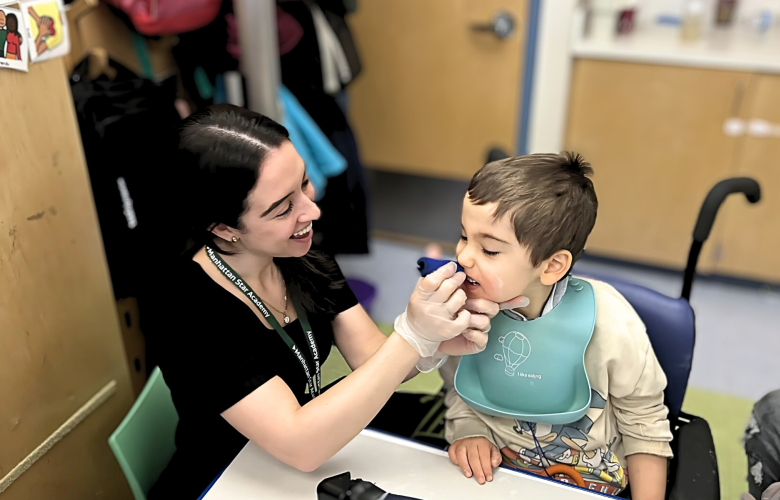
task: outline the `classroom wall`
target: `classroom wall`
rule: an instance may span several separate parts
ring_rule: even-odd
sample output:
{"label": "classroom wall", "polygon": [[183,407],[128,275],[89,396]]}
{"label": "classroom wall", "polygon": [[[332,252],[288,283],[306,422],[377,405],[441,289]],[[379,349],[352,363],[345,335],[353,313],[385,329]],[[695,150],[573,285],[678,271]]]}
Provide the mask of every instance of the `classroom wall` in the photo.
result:
{"label": "classroom wall", "polygon": [[[3,500],[55,499],[63,500],[91,498],[124,499],[133,498],[122,472],[106,442],[132,404],[131,385],[119,325],[64,62],[58,58],[30,66],[29,73],[0,70],[0,95],[4,95],[0,132],[2,151],[0,158],[0,482]],[[24,459],[54,434],[63,438],[33,462]],[[55,432],[74,417],[84,417],[69,433]],[[15,466],[33,464],[8,486]],[[103,390],[104,399],[85,409],[85,405]]]}

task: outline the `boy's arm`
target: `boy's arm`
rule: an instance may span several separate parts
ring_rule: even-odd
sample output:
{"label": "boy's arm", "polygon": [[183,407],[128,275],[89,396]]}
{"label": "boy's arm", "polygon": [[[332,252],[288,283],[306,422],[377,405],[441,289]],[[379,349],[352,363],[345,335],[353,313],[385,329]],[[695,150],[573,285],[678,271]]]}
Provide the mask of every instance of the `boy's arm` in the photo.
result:
{"label": "boy's arm", "polygon": [[665,495],[667,472],[667,458],[648,454],[641,453],[628,456],[627,458],[630,475],[631,495],[634,500],[663,500]]}
{"label": "boy's arm", "polygon": [[493,434],[486,422],[479,417],[474,410],[465,403],[459,396],[453,387],[448,393],[446,399],[446,404],[449,408],[446,414],[445,433],[445,439],[451,444],[458,440],[474,437],[483,437],[487,439],[496,446],[496,444]]}
{"label": "boy's arm", "polygon": [[637,356],[638,367],[644,365],[633,387],[625,384],[625,376],[622,381],[618,370],[610,376],[610,385],[611,401],[615,411],[617,426],[623,440],[624,452],[626,456],[643,453],[671,459],[672,453],[669,443],[672,439],[667,409],[664,404],[664,390],[666,386],[666,378],[648,341],[643,352]]}
{"label": "boy's arm", "polygon": [[474,477],[480,485],[493,480],[493,469],[501,464],[501,454],[494,435],[486,422],[458,396],[454,388],[448,392],[445,403],[449,408],[446,416],[445,437],[451,445],[448,451],[449,457],[454,464],[460,467],[467,478]]}
{"label": "boy's arm", "polygon": [[[636,500],[663,500],[665,495],[667,467],[668,459],[673,456],[669,442],[673,439],[667,415],[668,411],[663,402],[666,378],[648,341],[644,355],[644,361],[639,354],[636,362],[645,364],[634,387],[623,385],[619,379],[615,381],[615,391],[620,395],[612,395],[611,400],[614,408],[618,428],[623,440],[624,453],[627,457],[632,496]],[[615,378],[611,377],[610,386]]]}

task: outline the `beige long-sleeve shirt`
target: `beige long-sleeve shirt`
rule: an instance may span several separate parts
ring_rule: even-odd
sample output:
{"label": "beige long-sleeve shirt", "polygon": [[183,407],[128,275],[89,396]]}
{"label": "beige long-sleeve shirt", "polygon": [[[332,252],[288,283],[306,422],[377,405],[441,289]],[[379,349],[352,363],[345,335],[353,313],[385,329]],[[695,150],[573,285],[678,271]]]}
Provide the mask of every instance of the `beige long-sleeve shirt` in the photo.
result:
{"label": "beige long-sleeve shirt", "polygon": [[595,280],[587,280],[593,287],[596,305],[596,320],[593,335],[585,353],[585,365],[592,389],[591,407],[581,421],[565,425],[536,424],[485,415],[470,408],[452,388],[447,396],[446,440],[450,442],[470,437],[485,437],[502,451],[505,463],[524,469],[541,471],[540,461],[544,466],[557,463],[571,466],[589,482],[609,486],[609,493],[626,487],[626,456],[643,453],[669,458],[673,455],[669,443],[672,438],[666,408],[663,402],[666,379],[646,334],[644,324],[630,305],[611,285]]}

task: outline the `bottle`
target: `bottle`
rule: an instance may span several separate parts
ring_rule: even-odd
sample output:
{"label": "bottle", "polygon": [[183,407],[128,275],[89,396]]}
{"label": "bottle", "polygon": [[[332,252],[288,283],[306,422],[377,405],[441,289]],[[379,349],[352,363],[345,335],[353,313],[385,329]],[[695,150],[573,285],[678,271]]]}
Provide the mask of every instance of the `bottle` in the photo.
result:
{"label": "bottle", "polygon": [[716,24],[723,26],[727,26],[731,24],[734,18],[737,2],[737,0],[717,0],[716,17]]}
{"label": "bottle", "polygon": [[705,6],[703,0],[689,0],[684,3],[683,9],[681,31],[681,39],[691,41],[701,38],[703,29],[704,21]]}

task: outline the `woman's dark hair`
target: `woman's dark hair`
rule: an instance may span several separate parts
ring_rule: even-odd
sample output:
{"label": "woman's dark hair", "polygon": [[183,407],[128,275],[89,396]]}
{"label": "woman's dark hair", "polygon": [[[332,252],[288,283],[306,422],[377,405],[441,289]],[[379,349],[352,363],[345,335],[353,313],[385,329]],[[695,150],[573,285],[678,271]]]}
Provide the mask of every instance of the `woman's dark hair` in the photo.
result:
{"label": "woman's dark hair", "polygon": [[[287,129],[266,116],[229,104],[211,105],[186,119],[180,131],[179,146],[179,163],[185,183],[185,205],[182,210],[189,221],[188,241],[184,255],[190,258],[204,245],[210,246],[220,253],[228,255],[232,253],[221,248],[218,239],[211,231],[218,223],[242,230],[241,217],[247,208],[247,196],[254,188],[265,160],[270,152],[290,139]],[[299,258],[275,258],[291,296],[296,298],[308,312],[334,314],[334,304],[327,291],[342,288],[345,284],[343,279],[335,279],[335,264],[316,251],[310,251],[306,256]]]}

